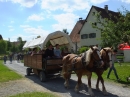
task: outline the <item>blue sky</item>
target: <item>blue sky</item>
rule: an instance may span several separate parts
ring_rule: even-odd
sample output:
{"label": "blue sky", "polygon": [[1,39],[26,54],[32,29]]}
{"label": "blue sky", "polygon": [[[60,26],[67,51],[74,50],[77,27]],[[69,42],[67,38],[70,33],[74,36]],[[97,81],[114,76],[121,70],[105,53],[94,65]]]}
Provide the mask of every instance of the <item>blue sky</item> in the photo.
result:
{"label": "blue sky", "polygon": [[43,36],[47,34],[58,30],[62,31],[64,29],[68,29],[66,30],[70,33],[72,30],[74,26],[80,17],[81,17],[84,19],[85,19],[92,5],[98,6],[99,7],[104,8],[104,5],[108,5],[108,9],[114,11],[118,11],[118,9],[122,10],[122,6],[123,6],[127,9],[130,10],[130,0],[0,0],[0,34],[3,36],[4,40],[8,40],[10,37],[10,41],[17,41],[18,36],[19,37],[22,37],[23,40],[31,40],[34,38],[35,38],[40,35],[41,36]]}

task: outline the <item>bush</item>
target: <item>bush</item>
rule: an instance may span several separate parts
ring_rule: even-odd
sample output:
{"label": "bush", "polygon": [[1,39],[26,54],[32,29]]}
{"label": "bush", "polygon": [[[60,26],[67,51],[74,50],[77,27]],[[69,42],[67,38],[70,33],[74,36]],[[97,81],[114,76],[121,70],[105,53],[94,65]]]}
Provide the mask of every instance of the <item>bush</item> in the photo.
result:
{"label": "bush", "polygon": [[90,48],[88,47],[81,47],[78,52],[79,52],[79,54],[84,52],[88,50]]}

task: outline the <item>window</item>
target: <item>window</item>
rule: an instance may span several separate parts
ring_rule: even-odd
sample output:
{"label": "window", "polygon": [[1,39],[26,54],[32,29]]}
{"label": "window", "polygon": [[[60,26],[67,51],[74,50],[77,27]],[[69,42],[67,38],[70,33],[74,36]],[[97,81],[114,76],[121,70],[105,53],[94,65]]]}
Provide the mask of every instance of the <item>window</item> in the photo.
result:
{"label": "window", "polygon": [[88,38],[88,34],[83,34],[82,36],[81,34],[81,39],[87,39]]}
{"label": "window", "polygon": [[89,36],[89,38],[96,38],[96,33],[90,33]]}

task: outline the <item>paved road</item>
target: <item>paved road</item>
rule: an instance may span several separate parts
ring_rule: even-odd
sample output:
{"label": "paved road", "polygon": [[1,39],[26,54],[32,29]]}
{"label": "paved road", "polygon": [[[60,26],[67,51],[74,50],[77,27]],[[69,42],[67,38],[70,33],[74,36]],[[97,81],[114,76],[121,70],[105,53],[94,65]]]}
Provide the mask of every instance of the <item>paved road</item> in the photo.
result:
{"label": "paved road", "polygon": [[[13,62],[11,65],[9,61],[6,62],[8,63],[4,65],[8,66],[11,69],[24,76],[32,81],[37,84],[44,87],[45,88],[51,91],[56,92],[60,94],[64,97],[90,97],[90,96],[87,91],[87,87],[86,83],[87,83],[86,77],[83,77],[82,80],[84,84],[85,87],[80,88],[79,94],[78,92],[77,94],[74,90],[74,88],[76,84],[77,77],[74,74],[71,78],[70,83],[70,88],[68,89],[64,88],[63,82],[64,84],[64,79],[61,77],[49,79],[48,81],[43,83],[41,82],[40,81],[38,76],[34,74],[31,75],[33,76],[26,76],[26,67],[24,67],[23,63],[17,63],[17,61],[13,61]],[[114,83],[105,82],[105,85],[108,92],[108,96],[106,97],[130,97],[130,89],[124,86],[114,84]],[[105,97],[101,91],[97,91],[95,88],[95,84],[96,82],[93,78],[92,83],[92,85],[93,91],[95,95],[95,97]],[[101,89],[101,86],[100,87]]]}

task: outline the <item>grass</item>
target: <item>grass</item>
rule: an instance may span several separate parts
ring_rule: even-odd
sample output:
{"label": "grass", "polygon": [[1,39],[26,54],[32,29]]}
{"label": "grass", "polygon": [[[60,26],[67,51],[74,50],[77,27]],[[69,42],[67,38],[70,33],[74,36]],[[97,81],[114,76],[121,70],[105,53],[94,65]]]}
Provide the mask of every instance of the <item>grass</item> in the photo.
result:
{"label": "grass", "polygon": [[[109,77],[111,79],[107,79],[107,75],[109,70],[109,68],[105,71],[104,72],[102,76],[103,76],[104,80],[116,82],[122,84],[124,84],[130,86],[130,81],[126,81],[128,80],[126,79],[129,75],[130,77],[130,63],[121,63],[122,65],[121,66],[117,63],[114,64],[114,65],[116,69],[118,75],[121,80],[122,81],[117,81],[116,79],[116,75],[115,77],[113,69]],[[94,72],[92,76],[93,78],[97,78],[97,76]]]}
{"label": "grass", "polygon": [[12,80],[14,80],[22,78],[22,76],[11,70],[5,66],[4,67],[3,62],[4,61],[0,60],[0,82],[6,82]]}
{"label": "grass", "polygon": [[18,95],[10,96],[11,97],[58,97],[58,96],[51,93],[45,92],[25,92],[27,93],[16,94]]}

